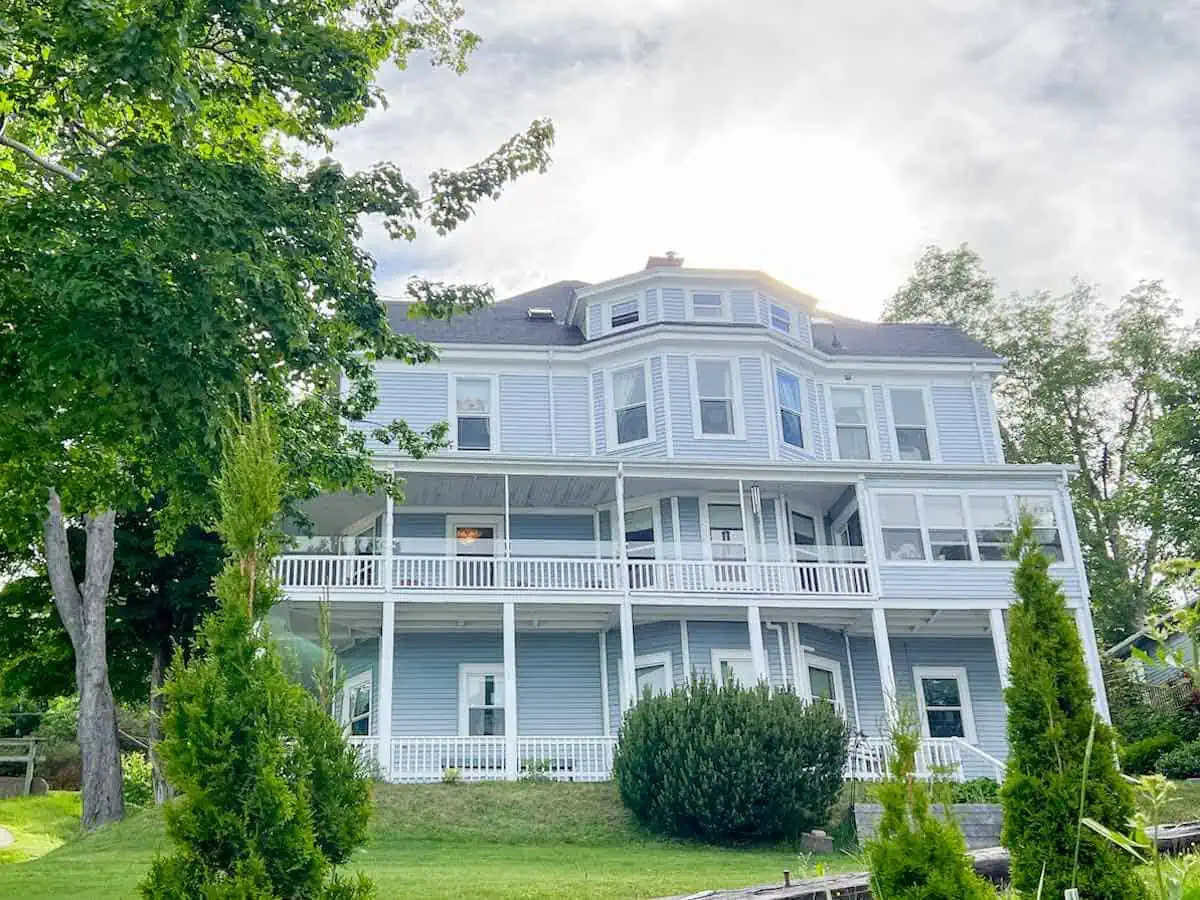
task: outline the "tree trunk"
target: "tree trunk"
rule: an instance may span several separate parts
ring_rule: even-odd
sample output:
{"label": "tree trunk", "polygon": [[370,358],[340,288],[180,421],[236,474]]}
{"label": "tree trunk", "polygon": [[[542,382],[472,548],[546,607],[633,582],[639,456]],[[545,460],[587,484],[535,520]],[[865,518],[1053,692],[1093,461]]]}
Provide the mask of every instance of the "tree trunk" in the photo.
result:
{"label": "tree trunk", "polygon": [[167,642],[163,641],[156,649],[152,659],[150,682],[149,755],[152,768],[153,787],[155,803],[160,805],[174,796],[174,791],[167,780],[160,757],[157,752],[157,746],[162,737],[161,720],[165,707],[165,701],[161,692],[165,679],[169,650]]}
{"label": "tree trunk", "polygon": [[123,818],[124,809],[116,711],[108,673],[106,653],[106,598],[113,565],[115,512],[111,509],[85,517],[86,536],[85,573],[82,585],[76,584],[71,566],[66,526],[58,493],[51,487],[44,528],[46,564],[56,606],[73,645],[79,694],[78,740],[81,748],[83,811],[81,825],[85,831]]}

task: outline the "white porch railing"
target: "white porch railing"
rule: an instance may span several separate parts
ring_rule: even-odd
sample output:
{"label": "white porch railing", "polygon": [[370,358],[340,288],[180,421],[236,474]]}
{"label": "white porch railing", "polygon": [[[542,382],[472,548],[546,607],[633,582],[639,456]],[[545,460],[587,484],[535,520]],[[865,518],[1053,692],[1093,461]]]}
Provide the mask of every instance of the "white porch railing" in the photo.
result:
{"label": "white porch railing", "polygon": [[[957,738],[930,738],[921,740],[916,757],[917,778],[928,779],[936,777],[954,781],[964,781],[965,777],[961,752],[964,742]],[[887,776],[888,761],[892,752],[890,740],[886,738],[861,738],[851,745],[845,773],[845,778],[863,781],[881,781]]]}
{"label": "white porch railing", "polygon": [[522,773],[528,776],[567,781],[605,781],[611,778],[613,756],[617,739],[609,737],[538,737],[518,737],[518,750]]}
{"label": "white porch railing", "polygon": [[[391,739],[391,768],[380,767],[380,773],[389,781],[402,783],[441,782],[450,770],[456,770],[458,780],[468,782],[506,779],[506,738],[494,736],[396,736]],[[567,781],[603,781],[610,779],[616,738],[593,736],[531,737],[518,737],[518,774],[523,777]],[[364,759],[379,763],[380,742],[377,737],[354,737],[349,740],[358,747]]]}
{"label": "white porch railing", "polygon": [[[609,558],[565,557],[507,557],[428,555],[397,555],[390,558],[392,590],[399,591],[467,592],[496,591],[576,594],[602,592],[617,593],[623,589],[623,575],[634,593],[698,593],[859,596],[871,593],[868,567],[858,563],[792,562],[753,562],[718,560],[630,560],[625,563]],[[383,591],[388,557],[369,555],[290,554],[277,559],[275,572],[285,589],[302,590],[330,589],[356,591]]]}

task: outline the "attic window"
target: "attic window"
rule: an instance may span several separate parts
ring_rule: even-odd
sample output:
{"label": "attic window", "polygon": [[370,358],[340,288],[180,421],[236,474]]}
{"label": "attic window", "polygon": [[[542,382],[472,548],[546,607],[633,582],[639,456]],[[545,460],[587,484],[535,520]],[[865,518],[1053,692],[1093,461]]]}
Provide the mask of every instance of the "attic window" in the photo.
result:
{"label": "attic window", "polygon": [[617,329],[632,326],[639,322],[641,309],[639,299],[635,297],[613,303],[610,307],[610,329]]}
{"label": "attic window", "polygon": [[545,321],[552,321],[556,318],[554,312],[551,308],[541,307],[530,307],[527,311],[527,315],[530,320]]}

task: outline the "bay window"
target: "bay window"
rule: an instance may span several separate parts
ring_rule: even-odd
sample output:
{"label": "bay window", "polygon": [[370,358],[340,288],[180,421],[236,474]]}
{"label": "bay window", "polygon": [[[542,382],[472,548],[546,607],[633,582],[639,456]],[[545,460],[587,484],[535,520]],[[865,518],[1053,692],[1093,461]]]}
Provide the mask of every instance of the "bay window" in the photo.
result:
{"label": "bay window", "polygon": [[855,387],[831,387],[830,392],[836,442],[837,458],[845,460],[870,460],[871,454],[866,395],[864,389]]}
{"label": "bay window", "polygon": [[926,461],[931,460],[929,433],[924,390],[920,388],[893,388],[889,391],[898,459],[905,461]]}
{"label": "bay window", "polygon": [[785,444],[797,447],[804,447],[804,433],[802,419],[802,381],[797,375],[782,369],[776,369],[776,378],[779,412],[782,438]]}

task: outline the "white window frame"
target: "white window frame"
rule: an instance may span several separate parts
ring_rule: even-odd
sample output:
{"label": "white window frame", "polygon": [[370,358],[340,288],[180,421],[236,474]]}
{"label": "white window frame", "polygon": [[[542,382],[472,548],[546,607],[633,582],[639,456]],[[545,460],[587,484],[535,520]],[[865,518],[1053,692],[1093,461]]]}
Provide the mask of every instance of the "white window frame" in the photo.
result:
{"label": "white window frame", "polygon": [[[720,665],[721,661],[733,662],[733,661],[753,663],[753,655],[751,650],[745,649],[712,648],[711,653],[712,678],[720,686],[724,686],[723,678]],[[755,687],[756,683],[741,685],[745,687]]]}
{"label": "white window frame", "polygon": [[856,390],[863,397],[869,455],[869,460],[848,459],[852,462],[865,462],[879,459],[878,430],[874,414],[874,402],[873,389],[869,386],[857,384],[826,384],[825,398],[827,409],[827,419],[829,423],[829,438],[833,456],[837,460],[843,460],[837,436],[837,426],[833,401],[833,390]]}
{"label": "white window frame", "polygon": [[[689,358],[690,376],[690,389],[693,425],[693,437],[698,440],[743,440],[745,436],[740,372],[740,361],[737,357],[693,356]],[[711,434],[702,432],[701,417],[701,407],[699,391],[697,365],[701,362],[716,362],[728,365],[731,373],[731,413],[733,433],[727,434]]]}
{"label": "white window frame", "polygon": [[507,537],[504,527],[504,517],[490,514],[451,513],[446,516],[446,534],[447,546],[446,555],[452,558],[457,556],[457,541],[456,532],[458,527],[465,526],[482,526],[494,528],[495,537],[494,541],[495,551],[495,558],[503,557],[505,544]]}
{"label": "white window frame", "polygon": [[[497,375],[482,373],[459,372],[451,374],[448,404],[448,420],[453,437],[453,453],[468,455],[476,455],[497,454],[500,450],[499,384]],[[490,381],[489,444],[489,449],[471,449],[463,450],[458,447],[458,433],[457,386],[459,380]]]}
{"label": "white window frame", "polygon": [[[779,436],[780,446],[803,450],[809,450],[811,446],[811,441],[805,394],[806,384],[803,376],[783,365],[775,364],[772,368],[773,374],[772,395],[774,399],[776,424]],[[798,415],[801,424],[802,442],[798,445],[789,443],[785,439],[782,418],[782,413],[784,409],[781,392],[779,388],[779,379],[780,373],[795,378],[800,384],[800,408],[796,410],[787,410]]]}
{"label": "white window frame", "polygon": [[[783,304],[773,301],[768,301],[767,308],[767,324],[769,329],[776,332],[791,335],[796,334],[795,330],[796,314],[791,308]],[[775,321],[775,314],[777,310],[782,312],[786,316],[788,325],[786,329],[779,328]]]}
{"label": "white window frame", "polygon": [[[667,676],[666,694],[676,687],[671,650],[658,652],[634,656],[635,686],[637,669],[658,666],[662,666]],[[619,678],[619,692],[621,708],[627,708],[628,702],[624,678]],[[624,666],[624,657],[618,656],[618,672],[622,671]],[[634,704],[642,700],[640,691],[633,700]]]}
{"label": "white window frame", "polygon": [[[908,463],[941,462],[940,449],[937,439],[935,419],[930,385],[896,383],[883,386],[885,406],[888,422],[888,436],[893,460]],[[925,428],[930,457],[930,460],[900,460],[895,418],[892,402],[892,390],[908,390],[920,392],[924,406],[926,423]]]}
{"label": "white window frame", "polygon": [[[732,312],[729,294],[725,291],[697,289],[688,292],[687,301],[687,315],[689,320],[703,322],[727,322],[732,320]],[[694,298],[698,294],[709,296],[718,296],[720,300],[720,316],[715,316],[704,315],[696,316]]]}
{"label": "white window frame", "polygon": [[373,676],[373,670],[368,670],[346,679],[343,684],[341,704],[341,723],[345,734],[349,737],[351,726],[351,698],[355,690],[364,684],[367,686],[370,699],[368,717],[368,736],[374,736],[376,732],[375,718],[376,710],[376,698],[374,693]]}
{"label": "white window frame", "polygon": [[[663,527],[659,500],[642,503],[640,497],[637,503],[628,507],[624,511],[626,518],[633,513],[649,510],[651,514],[654,533],[655,560],[664,559],[663,548]],[[622,534],[625,535],[626,551],[627,558],[635,561],[639,559],[645,560],[645,557],[628,557],[628,539],[623,521],[622,526]],[[610,523],[616,515],[615,507],[610,507]],[[611,540],[616,541],[615,529]]]}
{"label": "white window frame", "polygon": [[[704,560],[713,561],[711,532],[712,528],[709,510],[710,505],[739,506],[739,501],[736,494],[711,493],[703,494],[698,498],[700,505],[701,544]],[[752,541],[751,532],[753,525],[753,515],[747,503],[740,506],[743,511],[743,533],[747,556],[746,563],[750,561],[750,553],[755,549],[750,546]]]}
{"label": "white window frame", "polygon": [[921,683],[923,679],[955,679],[958,684],[964,735],[962,739],[973,745],[978,745],[978,740],[966,668],[959,666],[925,666],[919,665],[913,667],[913,684],[917,698],[918,710],[920,717],[922,737],[931,739],[924,692]]}
{"label": "white window frame", "polygon": [[805,652],[801,655],[805,667],[802,675],[803,683],[808,701],[812,703],[816,701],[812,691],[809,670],[810,666],[832,672],[835,695],[833,699],[835,708],[844,716],[846,712],[845,694],[840,661]]}
{"label": "white window frame", "polygon": [[[603,333],[609,333],[620,332],[647,324],[647,308],[644,294],[637,295],[622,297],[604,304],[603,311]],[[613,326],[612,321],[615,307],[636,301],[638,312],[638,319],[634,322]]]}
{"label": "white window frame", "polygon": [[[657,441],[652,371],[649,359],[616,366],[604,371],[604,380],[606,399],[606,447],[610,450],[633,448]],[[647,424],[647,438],[618,444],[617,437],[616,409],[613,382],[615,373],[638,367],[642,367],[646,396]]]}
{"label": "white window frame", "polygon": [[[921,491],[914,489],[908,490],[890,490],[878,491],[873,498],[875,517],[877,524],[877,531],[880,565],[924,565],[931,564],[928,531],[925,518]],[[884,538],[884,531],[890,527],[896,530],[910,530],[914,528],[918,531],[923,557],[909,560],[888,558]],[[884,523],[880,501],[885,497],[901,496],[913,498],[917,519],[916,526],[888,526]],[[947,563],[938,563],[939,566]]]}
{"label": "white window frame", "polygon": [[[504,663],[485,664],[479,663],[460,663],[458,677],[458,720],[459,736],[469,736],[470,727],[467,685],[467,678],[474,675],[491,675],[500,679],[504,678]],[[501,701],[498,708],[505,709],[505,734],[507,735],[510,726],[509,712],[505,707],[503,701],[505,694],[505,690],[501,690],[499,694]]]}

